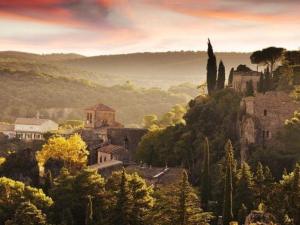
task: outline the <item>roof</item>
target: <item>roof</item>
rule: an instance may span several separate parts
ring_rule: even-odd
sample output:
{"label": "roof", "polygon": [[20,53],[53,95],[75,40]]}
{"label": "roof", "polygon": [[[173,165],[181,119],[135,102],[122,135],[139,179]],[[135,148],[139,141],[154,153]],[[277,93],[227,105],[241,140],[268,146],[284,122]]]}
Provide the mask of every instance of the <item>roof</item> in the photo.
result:
{"label": "roof", "polygon": [[116,160],[109,160],[111,161],[106,161],[100,164],[94,164],[89,166],[90,169],[94,169],[99,170],[106,168],[117,166],[121,166],[124,164],[120,161]]}
{"label": "roof", "polygon": [[0,132],[1,132],[5,131],[3,132],[8,131],[14,131],[14,125],[12,124],[4,124],[0,123]]}
{"label": "roof", "polygon": [[41,125],[46,122],[50,121],[52,120],[46,119],[30,118],[17,118],[15,122],[15,124],[30,125]]}
{"label": "roof", "polygon": [[111,108],[110,107],[100,103],[100,104],[95,105],[87,108],[85,110],[100,111],[106,111],[115,112],[115,110]]}
{"label": "roof", "polygon": [[108,144],[108,145],[103,146],[98,149],[98,151],[105,153],[112,154],[122,154],[127,153],[127,151],[123,146],[117,145]]}

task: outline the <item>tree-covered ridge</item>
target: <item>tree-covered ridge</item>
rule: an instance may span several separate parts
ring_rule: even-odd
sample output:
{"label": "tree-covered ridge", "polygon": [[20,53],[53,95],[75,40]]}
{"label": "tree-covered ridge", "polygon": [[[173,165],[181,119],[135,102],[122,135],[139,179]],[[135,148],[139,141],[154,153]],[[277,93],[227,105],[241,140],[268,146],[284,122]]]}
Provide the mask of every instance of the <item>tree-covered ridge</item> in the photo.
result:
{"label": "tree-covered ridge", "polygon": [[[185,104],[192,97],[174,89],[170,91],[165,91],[158,88],[146,89],[140,88],[128,82],[122,85],[118,85],[107,87],[81,80],[76,80],[69,78],[60,78],[44,74],[38,74],[31,72],[22,72],[18,71],[14,72],[4,70],[0,72],[0,107],[2,111],[0,121],[6,121],[13,122],[16,117],[34,117],[39,109],[42,117],[47,117],[51,116],[51,108],[56,109],[58,116],[53,120],[70,119],[83,119],[83,109],[88,106],[93,105],[100,102],[111,106],[118,112],[117,116],[120,121],[126,124],[133,124],[140,125],[144,115],[153,113],[160,115],[166,112],[173,106],[177,104]],[[63,109],[70,108],[72,112],[65,117]],[[131,111],[134,104],[135,110]]]}

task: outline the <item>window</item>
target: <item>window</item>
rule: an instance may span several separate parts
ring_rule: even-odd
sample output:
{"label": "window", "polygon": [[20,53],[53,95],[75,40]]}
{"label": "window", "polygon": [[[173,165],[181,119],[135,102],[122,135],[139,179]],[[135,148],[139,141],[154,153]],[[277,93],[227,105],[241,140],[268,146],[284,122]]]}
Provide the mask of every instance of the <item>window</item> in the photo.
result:
{"label": "window", "polygon": [[100,156],[100,160],[99,160],[101,164],[102,162],[102,156]]}
{"label": "window", "polygon": [[269,138],[270,136],[270,135],[269,131],[266,131],[266,137]]}
{"label": "window", "polygon": [[267,110],[265,108],[264,112],[264,116],[267,116]]}
{"label": "window", "polygon": [[104,163],[106,160],[106,155],[104,158]]}

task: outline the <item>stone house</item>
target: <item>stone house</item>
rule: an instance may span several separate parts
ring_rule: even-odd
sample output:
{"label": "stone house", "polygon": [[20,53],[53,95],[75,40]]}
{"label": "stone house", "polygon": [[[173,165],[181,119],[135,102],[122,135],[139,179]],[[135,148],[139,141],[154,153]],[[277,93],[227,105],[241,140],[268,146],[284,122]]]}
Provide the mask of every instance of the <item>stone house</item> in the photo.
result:
{"label": "stone house", "polygon": [[253,86],[255,94],[257,91],[258,82],[259,82],[261,74],[262,74],[261,72],[253,71],[234,71],[233,74],[232,88],[238,92],[243,93],[246,91],[246,86],[247,82],[252,81]]}
{"label": "stone house", "polygon": [[241,118],[240,129],[241,151],[241,159],[246,160],[249,153],[248,149],[250,144],[256,144],[265,145],[274,140],[278,131],[283,127],[286,120],[291,118],[294,112],[300,109],[300,102],[296,102],[290,97],[288,93],[283,92],[271,91],[264,94],[258,92],[254,97],[252,96],[243,98],[241,102]]}
{"label": "stone house", "polygon": [[32,118],[17,118],[15,122],[15,127],[16,137],[20,139],[28,141],[37,140],[43,140],[43,134],[50,132],[57,131],[58,129],[58,124],[53,121],[48,119]]}
{"label": "stone house", "polygon": [[122,146],[109,144],[107,144],[97,149],[98,152],[97,157],[97,163],[100,164],[110,161],[116,160],[120,161],[124,163],[128,162],[128,150]]}
{"label": "stone house", "polygon": [[117,122],[115,116],[115,110],[103,104],[98,104],[91,107],[85,109],[86,113],[86,117],[85,128],[93,128],[93,129],[105,127],[123,127],[123,125]]}

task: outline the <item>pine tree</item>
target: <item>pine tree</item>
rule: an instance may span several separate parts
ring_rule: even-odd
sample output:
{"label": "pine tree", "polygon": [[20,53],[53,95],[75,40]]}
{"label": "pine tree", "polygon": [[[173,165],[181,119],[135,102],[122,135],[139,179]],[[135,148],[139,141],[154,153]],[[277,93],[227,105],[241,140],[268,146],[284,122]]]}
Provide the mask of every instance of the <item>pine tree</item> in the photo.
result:
{"label": "pine tree", "polygon": [[232,86],[233,78],[234,68],[231,68],[228,79],[228,86]]}
{"label": "pine tree", "polygon": [[13,219],[13,225],[47,225],[46,219],[46,215],[42,213],[42,211],[38,209],[37,208],[37,207],[29,202],[23,202],[18,208]]}
{"label": "pine tree", "polygon": [[233,154],[233,148],[230,140],[229,139],[225,146],[226,155],[225,166],[226,170],[225,175],[225,181],[224,194],[223,213],[223,224],[225,225],[229,225],[230,221],[232,221],[233,217],[233,181],[232,183],[233,177],[233,163],[234,159]]}
{"label": "pine tree", "polygon": [[189,183],[188,179],[188,175],[184,169],[182,177],[182,180],[179,186],[178,195],[178,204],[175,209],[174,211],[175,213],[174,217],[176,218],[174,222],[171,224],[182,225],[203,224],[207,224],[211,218],[211,214],[203,212],[201,208],[200,207],[200,203],[197,195]]}
{"label": "pine tree", "polygon": [[216,56],[214,55],[213,48],[209,39],[208,40],[208,49],[207,54],[208,52],[207,72],[207,82],[208,94],[211,95],[215,89],[216,87],[217,69]]}
{"label": "pine tree", "polygon": [[119,191],[117,195],[117,200],[113,216],[114,224],[121,225],[129,225],[129,213],[128,204],[129,200],[128,197],[128,181],[126,177],[126,173],[124,167],[122,171],[121,179],[119,187]]}
{"label": "pine tree", "polygon": [[225,83],[225,67],[222,61],[222,59],[219,64],[218,71],[217,85],[217,89],[219,90],[224,89]]}
{"label": "pine tree", "polygon": [[238,210],[242,205],[244,203],[246,207],[251,210],[253,207],[253,199],[254,201],[253,194],[253,176],[251,170],[249,166],[246,162],[243,162],[240,170],[239,170],[237,186],[235,197],[235,201],[236,207],[234,207]]}
{"label": "pine tree", "polygon": [[257,166],[257,167],[254,179],[255,183],[255,196],[257,200],[258,198],[258,204],[262,202],[263,202],[264,197],[265,181],[265,176],[263,168],[263,165],[259,162]]}
{"label": "pine tree", "polygon": [[130,203],[130,208],[131,208],[129,217],[131,225],[140,225],[147,224],[147,218],[153,206],[154,201],[152,196],[151,195],[153,191],[151,187],[148,187],[144,179],[143,179],[135,173],[136,174],[130,175],[131,179],[129,181],[129,188],[130,194],[132,197]]}
{"label": "pine tree", "polygon": [[85,225],[92,225],[93,219],[93,210],[92,199],[90,195],[88,195],[87,200],[86,210],[85,219]]}
{"label": "pine tree", "polygon": [[201,192],[202,190],[202,200],[204,208],[205,209],[209,208],[208,207],[208,201],[210,200],[211,194],[211,189],[210,170],[210,155],[209,142],[207,137],[206,137],[203,145],[204,159],[202,175]]}

